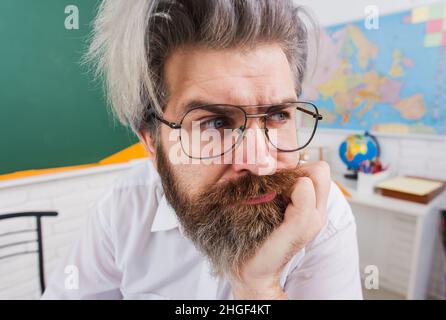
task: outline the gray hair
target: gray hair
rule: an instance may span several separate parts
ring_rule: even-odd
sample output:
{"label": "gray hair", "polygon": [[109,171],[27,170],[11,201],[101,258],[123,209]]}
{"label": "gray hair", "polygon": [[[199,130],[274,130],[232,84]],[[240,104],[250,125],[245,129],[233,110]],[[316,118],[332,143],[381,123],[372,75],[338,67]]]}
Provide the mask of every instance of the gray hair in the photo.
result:
{"label": "gray hair", "polygon": [[168,99],[168,93],[163,74],[165,61],[175,48],[186,45],[196,45],[212,49],[240,47],[253,47],[261,43],[278,43],[282,46],[295,76],[296,89],[299,94],[306,67],[308,51],[308,32],[301,13],[316,27],[315,22],[304,8],[295,4],[293,0],[102,0],[94,25],[91,45],[85,57],[85,61],[95,63],[95,75],[103,78],[109,103],[116,118],[123,124],[132,128],[135,133],[147,129],[156,139],[157,125],[149,114],[155,112],[162,115],[162,110]]}

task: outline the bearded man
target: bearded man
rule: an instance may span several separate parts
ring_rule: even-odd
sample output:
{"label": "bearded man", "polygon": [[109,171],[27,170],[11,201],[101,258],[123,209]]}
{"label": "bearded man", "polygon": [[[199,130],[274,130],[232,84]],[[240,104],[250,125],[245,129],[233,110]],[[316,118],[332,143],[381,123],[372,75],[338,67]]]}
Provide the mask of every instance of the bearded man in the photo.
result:
{"label": "bearded man", "polygon": [[[291,0],[104,0],[95,21],[93,38],[87,58],[96,63],[98,75],[103,77],[114,114],[137,134],[151,158],[139,164],[113,185],[97,204],[83,235],[55,272],[44,295],[50,299],[361,299],[356,227],[350,207],[337,187],[331,181],[328,165],[322,162],[306,163],[300,160],[300,153],[311,141],[322,118],[315,104],[300,100],[308,52],[308,28],[305,21],[311,21],[303,8]],[[77,288],[66,288],[64,269],[74,265],[79,275]]]}

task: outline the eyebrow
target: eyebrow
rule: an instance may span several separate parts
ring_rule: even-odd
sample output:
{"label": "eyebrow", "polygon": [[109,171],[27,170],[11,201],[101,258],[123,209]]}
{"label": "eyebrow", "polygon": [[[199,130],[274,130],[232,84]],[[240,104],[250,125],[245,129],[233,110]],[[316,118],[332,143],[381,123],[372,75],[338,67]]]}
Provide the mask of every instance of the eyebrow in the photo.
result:
{"label": "eyebrow", "polygon": [[[183,110],[183,114],[188,111],[194,108],[209,105],[233,105],[235,104],[225,103],[218,103],[206,101],[198,99],[196,99],[184,104],[182,110]],[[283,104],[288,103],[297,102],[298,100],[297,99],[293,97],[288,97],[290,98],[286,98],[279,102],[271,103],[267,104],[251,105],[236,105],[234,106],[245,107],[266,106],[271,106]]]}
{"label": "eyebrow", "polygon": [[191,109],[198,107],[204,106],[206,105],[217,104],[219,103],[215,103],[207,102],[203,100],[193,100],[189,102],[185,104],[184,104],[182,109],[185,112],[189,111]]}

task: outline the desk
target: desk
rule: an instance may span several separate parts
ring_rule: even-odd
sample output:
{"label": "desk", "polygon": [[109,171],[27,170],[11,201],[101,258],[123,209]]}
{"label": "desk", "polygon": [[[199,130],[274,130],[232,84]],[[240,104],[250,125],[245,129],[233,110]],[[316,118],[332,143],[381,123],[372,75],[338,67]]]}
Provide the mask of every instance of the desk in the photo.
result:
{"label": "desk", "polygon": [[341,183],[351,195],[349,202],[356,220],[357,227],[361,274],[365,277],[364,268],[368,265],[376,265],[379,270],[379,284],[381,288],[394,293],[402,298],[411,299],[425,299],[434,251],[435,240],[438,233],[440,217],[439,210],[446,205],[446,190],[426,205],[385,197],[378,194],[368,195],[362,195],[356,191],[356,181],[347,180],[341,174],[334,174],[333,179]]}

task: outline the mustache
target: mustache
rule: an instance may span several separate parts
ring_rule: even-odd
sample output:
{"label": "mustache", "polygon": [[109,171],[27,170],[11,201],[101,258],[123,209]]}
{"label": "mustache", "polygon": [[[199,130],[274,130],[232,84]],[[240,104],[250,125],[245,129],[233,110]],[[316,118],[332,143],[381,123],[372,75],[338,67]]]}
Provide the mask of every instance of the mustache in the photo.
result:
{"label": "mustache", "polygon": [[283,169],[272,175],[259,176],[251,173],[248,173],[239,178],[225,182],[221,184],[207,186],[198,198],[194,202],[199,205],[205,200],[208,204],[216,204],[230,207],[231,206],[239,205],[244,203],[250,199],[267,194],[273,193],[289,201],[291,193],[291,189],[297,180],[301,175],[299,168],[295,168],[293,169]]}

